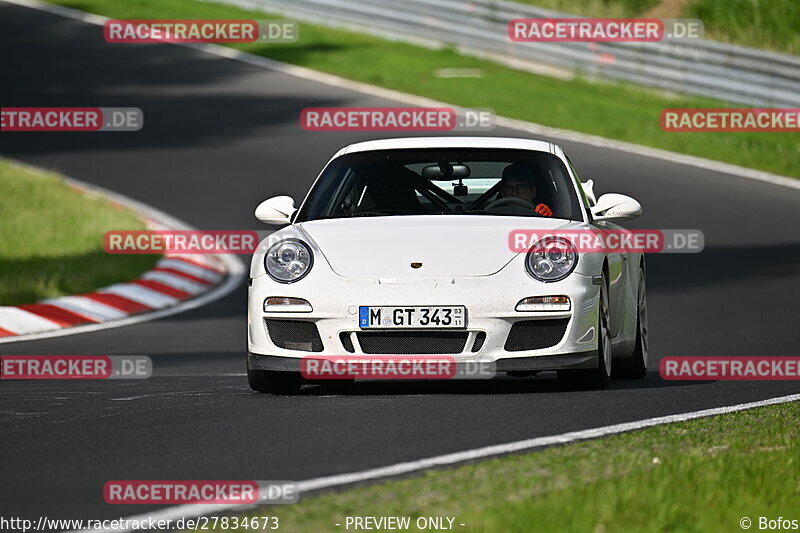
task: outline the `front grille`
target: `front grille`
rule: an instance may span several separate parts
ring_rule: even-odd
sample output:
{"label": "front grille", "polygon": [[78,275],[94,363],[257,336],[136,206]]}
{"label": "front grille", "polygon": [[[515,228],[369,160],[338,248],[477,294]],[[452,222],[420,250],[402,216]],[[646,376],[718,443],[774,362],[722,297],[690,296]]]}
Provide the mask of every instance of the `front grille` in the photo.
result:
{"label": "front grille", "polygon": [[357,333],[359,343],[363,352],[367,354],[454,354],[461,353],[464,349],[468,336],[468,332],[413,331],[411,332],[361,332]]}
{"label": "front grille", "polygon": [[557,345],[561,340],[565,333],[569,319],[550,319],[546,320],[528,320],[515,322],[512,326],[508,335],[504,348],[507,351],[520,351],[540,349],[551,347]]}
{"label": "front grille", "polygon": [[313,322],[306,321],[265,319],[265,321],[270,338],[275,345],[284,349],[299,351],[320,352],[323,350],[323,345],[316,326]]}

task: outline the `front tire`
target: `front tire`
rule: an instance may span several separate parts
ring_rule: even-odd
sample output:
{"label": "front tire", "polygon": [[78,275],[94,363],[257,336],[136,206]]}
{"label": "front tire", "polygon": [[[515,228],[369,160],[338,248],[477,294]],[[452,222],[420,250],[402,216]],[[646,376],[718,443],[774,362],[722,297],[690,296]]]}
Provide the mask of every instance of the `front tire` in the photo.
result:
{"label": "front tire", "polygon": [[302,385],[302,379],[299,373],[295,372],[288,372],[257,370],[248,369],[247,372],[249,384],[252,390],[263,393],[270,393],[278,395],[292,395],[298,393]]}
{"label": "front tire", "polygon": [[614,378],[618,376],[623,379],[641,379],[645,377],[647,373],[648,357],[648,325],[646,291],[646,279],[644,266],[640,266],[638,289],[637,318],[637,332],[634,352],[631,360],[627,366],[615,370]]}
{"label": "front tire", "polygon": [[598,367],[594,369],[580,370],[565,370],[557,372],[558,379],[570,387],[582,389],[602,389],[608,387],[611,381],[612,361],[612,348],[610,328],[610,316],[608,290],[606,277],[603,273],[600,294],[600,299],[598,313]]}

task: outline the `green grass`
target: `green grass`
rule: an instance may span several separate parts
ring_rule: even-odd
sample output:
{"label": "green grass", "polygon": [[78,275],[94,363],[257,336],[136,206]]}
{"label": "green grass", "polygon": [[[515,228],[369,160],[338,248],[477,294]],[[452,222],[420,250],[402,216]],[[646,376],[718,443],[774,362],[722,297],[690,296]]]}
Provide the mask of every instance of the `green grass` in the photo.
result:
{"label": "green grass", "polygon": [[[581,79],[566,81],[528,74],[485,61],[461,55],[450,49],[434,50],[402,43],[391,42],[364,35],[302,23],[299,42],[289,44],[254,44],[236,46],[245,51],[357,80],[410,93],[429,97],[464,107],[491,108],[501,115],[722,161],[800,178],[800,142],[796,133],[666,133],[659,128],[659,112],[666,107],[737,107],[729,104],[696,98],[674,97],[632,86],[607,83],[594,83]],[[128,0],[122,3],[103,0],[56,0],[58,4],[119,19],[154,18],[268,18],[265,14],[242,10],[226,5],[185,0]],[[435,77],[435,70],[445,67],[480,68],[484,77],[447,79]]]}
{"label": "green grass", "polygon": [[660,0],[511,0],[519,3],[533,5],[539,7],[572,14],[583,15],[589,17],[609,18],[630,17],[639,16],[658,4]]}
{"label": "green grass", "polygon": [[88,292],[97,288],[132,279],[153,266],[159,257],[154,255],[109,255],[103,250],[102,235],[109,230],[134,230],[145,229],[143,224],[130,212],[111,206],[102,199],[87,197],[70,188],[58,175],[24,166],[5,160],[0,160],[0,271],[0,305],[16,305],[35,302],[44,298]]}
{"label": "green grass", "polygon": [[[667,7],[654,14],[667,18],[700,18],[704,24],[706,38],[785,53],[800,54],[800,3],[796,0],[689,0],[685,2],[667,0]],[[660,0],[515,0],[518,2],[578,15],[607,18],[648,16],[652,14],[651,10],[659,5]]]}
{"label": "green grass", "polygon": [[800,403],[796,402],[654,428],[525,454],[509,456],[445,470],[429,471],[415,477],[306,498],[295,504],[257,509],[241,516],[278,516],[281,531],[300,532],[345,531],[344,522],[346,516],[412,516],[455,516],[455,531],[516,533],[565,531],[570,532],[739,531],[739,519],[748,515],[757,531],[758,516],[799,518],[800,484]]}
{"label": "green grass", "polygon": [[693,0],[687,7],[685,16],[689,18],[698,18],[704,21],[706,28],[706,37],[728,42],[795,54],[800,54],[800,3],[796,0],[727,0],[723,2],[716,0]]}

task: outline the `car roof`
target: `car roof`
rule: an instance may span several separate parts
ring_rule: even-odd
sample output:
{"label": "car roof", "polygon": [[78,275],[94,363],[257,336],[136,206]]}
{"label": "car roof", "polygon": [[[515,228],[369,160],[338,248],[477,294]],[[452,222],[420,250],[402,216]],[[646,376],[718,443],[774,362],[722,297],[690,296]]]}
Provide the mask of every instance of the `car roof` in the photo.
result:
{"label": "car roof", "polygon": [[497,148],[529,150],[556,153],[555,147],[552,143],[521,138],[491,137],[445,136],[438,137],[416,137],[381,139],[362,142],[349,145],[340,150],[335,157],[348,153],[382,150],[402,149],[449,148]]}

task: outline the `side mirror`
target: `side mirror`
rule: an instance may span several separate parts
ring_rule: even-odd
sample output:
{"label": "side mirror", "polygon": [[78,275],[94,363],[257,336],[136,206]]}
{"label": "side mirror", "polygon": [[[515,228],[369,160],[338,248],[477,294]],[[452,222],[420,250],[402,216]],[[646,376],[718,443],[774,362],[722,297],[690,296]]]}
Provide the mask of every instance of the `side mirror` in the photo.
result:
{"label": "side mirror", "polygon": [[296,210],[293,198],[286,196],[277,196],[264,201],[256,208],[255,213],[256,218],[264,223],[274,225],[285,225],[290,223],[290,219]]}
{"label": "side mirror", "polygon": [[595,221],[612,221],[637,218],[642,212],[642,206],[634,199],[625,195],[614,193],[609,193],[601,196],[597,201],[596,205],[590,209]]}

